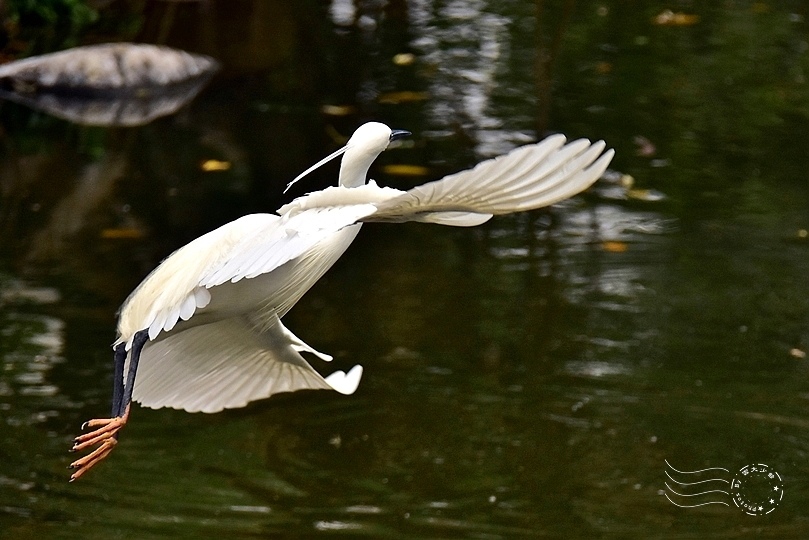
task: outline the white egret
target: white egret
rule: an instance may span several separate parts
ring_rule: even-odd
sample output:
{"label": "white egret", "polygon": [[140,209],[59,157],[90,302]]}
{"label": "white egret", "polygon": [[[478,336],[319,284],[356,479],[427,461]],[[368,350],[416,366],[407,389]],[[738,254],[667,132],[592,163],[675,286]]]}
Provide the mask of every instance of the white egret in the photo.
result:
{"label": "white egret", "polygon": [[486,222],[494,215],[530,210],[550,205],[583,191],[601,176],[614,155],[602,141],[594,143],[581,139],[566,144],[561,134],[476,165],[471,169],[405,191],[379,186],[372,180],[366,183],[367,169],[392,140],[410,134],[379,123],[366,123],[357,129],[346,145],[298,176],[290,185],[319,166],[343,154],[338,185],[297,198],[273,214],[255,214],[242,217],[192,241],[169,256],[134,291],[121,308],[114,350],[114,385],[111,417],[84,423],[96,430],[77,437],[72,451],[95,449],[71,464],[73,481],[107,456],[117,443],[117,432],[127,423],[132,399],[149,408],[167,407],[211,413],[244,406],[249,402],[279,393],[305,389],[333,389],[346,395],[355,392],[362,374],[361,365],[323,377],[299,354],[304,352],[326,361],[332,358],[306,344],[283,325],[281,319],[352,243],[363,221],[414,221],[469,227]]}

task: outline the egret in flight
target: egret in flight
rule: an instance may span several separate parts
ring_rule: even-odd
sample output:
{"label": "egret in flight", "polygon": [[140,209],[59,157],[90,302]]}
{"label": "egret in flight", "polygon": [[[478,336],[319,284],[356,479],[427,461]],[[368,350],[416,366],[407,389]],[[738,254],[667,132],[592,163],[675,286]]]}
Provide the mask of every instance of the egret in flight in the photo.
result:
{"label": "egret in flight", "polygon": [[358,128],[345,145],[298,176],[290,185],[330,160],[342,155],[338,186],[307,194],[279,208],[277,214],[249,214],[200,237],[168,256],[134,291],[121,307],[114,350],[114,384],[111,417],[90,420],[81,427],[95,429],[76,438],[72,451],[93,450],[71,464],[73,481],[106,457],[117,444],[118,433],[128,420],[132,399],[150,408],[166,407],[212,413],[228,408],[237,408],[278,393],[307,389],[332,389],[346,395],[355,392],[363,372],[360,365],[322,377],[300,353],[308,353],[327,362],[332,357],[311,347],[286,328],[280,320],[348,248],[364,222],[423,222],[464,227],[482,224],[493,216],[545,207],[583,191],[601,176],[614,155],[602,141],[594,143],[581,139],[565,144],[565,137],[558,134],[481,163],[471,169],[404,191],[380,186],[365,177],[373,161],[394,140],[411,134],[373,121]]}

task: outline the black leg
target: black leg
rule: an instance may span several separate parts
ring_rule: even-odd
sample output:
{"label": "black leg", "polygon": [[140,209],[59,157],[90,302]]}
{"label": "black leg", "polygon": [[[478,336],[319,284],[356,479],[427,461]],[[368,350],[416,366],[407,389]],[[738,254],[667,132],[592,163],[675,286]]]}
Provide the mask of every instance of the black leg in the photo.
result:
{"label": "black leg", "polygon": [[114,371],[113,392],[111,417],[117,416],[122,409],[122,402],[124,390],[124,385],[123,372],[127,354],[124,342],[115,349],[114,358]]}
{"label": "black leg", "polygon": [[93,419],[83,424],[82,429],[89,427],[95,427],[93,431],[79,436],[74,439],[74,445],[71,451],[80,451],[95,447],[90,453],[70,464],[69,468],[76,470],[70,477],[71,482],[79,478],[108,455],[117,444],[118,433],[128,421],[129,407],[132,397],[137,369],[142,349],[148,341],[148,330],[143,330],[135,334],[131,350],[130,363],[126,379],[122,380],[127,353],[125,345],[120,345],[115,349],[114,386],[111,418]]}
{"label": "black leg", "polygon": [[142,350],[148,340],[148,330],[143,330],[136,333],[133,340],[131,351],[129,368],[124,387],[123,395],[117,413],[113,416],[122,416],[127,406],[131,403],[138,364]]}

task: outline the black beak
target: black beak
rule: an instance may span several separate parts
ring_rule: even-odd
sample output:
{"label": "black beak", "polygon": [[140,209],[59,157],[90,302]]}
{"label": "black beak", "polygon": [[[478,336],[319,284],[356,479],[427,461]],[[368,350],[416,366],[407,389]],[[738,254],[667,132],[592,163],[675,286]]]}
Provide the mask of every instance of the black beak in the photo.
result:
{"label": "black beak", "polygon": [[412,135],[412,133],[408,131],[404,130],[392,130],[390,137],[390,141],[392,141],[400,139]]}

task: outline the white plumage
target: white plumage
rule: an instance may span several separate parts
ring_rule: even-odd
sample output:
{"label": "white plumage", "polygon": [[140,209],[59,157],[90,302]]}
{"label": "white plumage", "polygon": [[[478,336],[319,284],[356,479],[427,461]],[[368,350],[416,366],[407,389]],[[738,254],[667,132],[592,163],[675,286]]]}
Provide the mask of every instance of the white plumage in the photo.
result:
{"label": "white plumage", "polygon": [[148,330],[148,340],[141,353],[133,399],[149,407],[171,407],[193,411],[213,412],[236,407],[281,392],[305,389],[331,388],[346,394],[354,393],[362,373],[361,366],[322,378],[299,353],[308,352],[326,361],[332,358],[311,348],[284,327],[280,319],[347,249],[364,221],[417,221],[457,226],[476,226],[495,215],[540,208],[577,194],[599,179],[613,156],[613,150],[604,151],[605,143],[578,140],[565,145],[565,137],[557,135],[480,164],[472,169],[405,191],[377,186],[373,181],[365,183],[368,167],[398,133],[380,123],[370,123],[360,127],[345,146],[315,166],[344,153],[338,186],[309,194],[281,207],[276,214],[247,215],[196,239],[170,256],[135,290],[122,307],[116,343],[130,347],[137,331]]}

